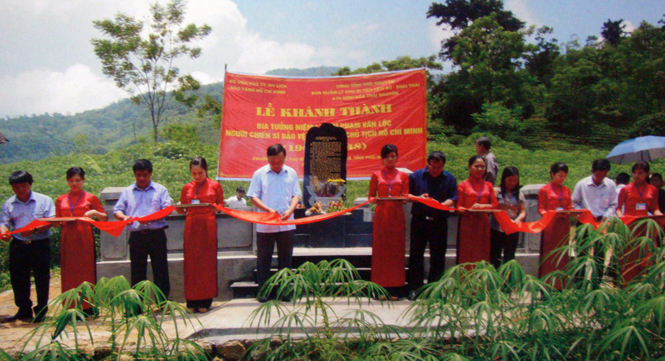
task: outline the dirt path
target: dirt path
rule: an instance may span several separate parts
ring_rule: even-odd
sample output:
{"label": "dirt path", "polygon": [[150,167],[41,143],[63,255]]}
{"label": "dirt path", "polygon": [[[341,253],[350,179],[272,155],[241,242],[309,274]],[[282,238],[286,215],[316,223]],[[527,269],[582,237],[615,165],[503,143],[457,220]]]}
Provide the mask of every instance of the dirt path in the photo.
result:
{"label": "dirt path", "polygon": [[[0,349],[11,354],[18,352],[25,345],[26,337],[29,333],[35,329],[38,325],[30,322],[18,321],[8,323],[0,324]],[[94,340],[94,348],[103,347],[104,343],[110,336],[108,329],[108,325],[103,325],[101,317],[87,321],[92,333]],[[0,317],[5,317],[14,315],[18,310],[14,303],[14,294],[11,289],[0,293]],[[178,321],[180,326],[177,331],[172,320],[168,318],[162,326],[162,329],[169,338],[174,337],[176,332],[181,335],[188,335],[196,330],[190,324],[187,328],[182,324],[182,320]],[[61,281],[59,272],[54,272],[51,276],[49,299],[53,299],[61,294]],[[90,336],[85,331],[79,334],[79,347],[85,352],[92,355],[93,351],[93,347],[90,342]],[[60,341],[73,347],[74,343],[73,337],[65,338]],[[34,284],[31,289],[31,299],[36,303],[36,292]],[[212,305],[214,309],[218,308],[227,302],[215,301]],[[42,344],[50,342],[50,332],[47,331]],[[35,348],[33,343],[27,347],[28,352]],[[129,342],[128,346],[135,345],[135,342]]]}
{"label": "dirt path", "polygon": [[[34,329],[37,325],[29,322],[19,321],[5,324],[0,324],[0,349],[7,351],[15,348],[21,339],[29,332]],[[18,310],[14,302],[14,294],[11,289],[0,293],[0,317],[5,317],[14,315]],[[59,273],[52,273],[50,283],[49,298],[51,299],[61,294],[61,285]],[[33,284],[31,288],[31,299],[36,305],[36,290]]]}

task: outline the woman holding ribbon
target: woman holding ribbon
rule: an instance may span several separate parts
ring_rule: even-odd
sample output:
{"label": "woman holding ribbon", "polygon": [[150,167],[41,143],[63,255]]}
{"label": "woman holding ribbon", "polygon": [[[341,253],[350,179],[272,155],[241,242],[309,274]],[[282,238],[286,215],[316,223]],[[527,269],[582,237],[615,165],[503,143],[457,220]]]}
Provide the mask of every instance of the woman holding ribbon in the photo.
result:
{"label": "woman holding ribbon", "polygon": [[632,166],[633,179],[634,181],[621,189],[619,194],[617,212],[617,217],[628,216],[640,216],[645,217],[650,213],[654,215],[662,215],[658,201],[658,189],[648,183],[650,168],[648,162],[637,162]]}
{"label": "woman holding ribbon", "polygon": [[[547,227],[543,230],[541,240],[540,255],[541,265],[539,269],[539,277],[542,277],[556,270],[562,269],[568,262],[568,254],[551,254],[551,252],[558,248],[568,244],[570,235],[570,224],[569,215],[565,213],[557,213]],[[558,212],[574,210],[571,198],[571,190],[563,185],[567,177],[568,167],[564,162],[557,162],[552,165],[550,171],[551,182],[541,188],[538,193],[538,212],[542,217],[548,212],[554,211]],[[560,290],[561,284],[557,282],[556,287]]]}
{"label": "woman holding ribbon", "polygon": [[390,198],[407,198],[409,190],[409,180],[407,174],[396,169],[398,154],[397,147],[391,144],[386,144],[381,151],[381,156],[384,168],[373,173],[370,181],[369,194],[369,200],[376,204],[373,226],[371,280],[394,294],[400,292],[405,283],[405,241],[406,229],[403,205],[405,200],[390,200]]}
{"label": "woman holding ribbon", "polygon": [[[517,168],[513,166],[507,166],[502,173],[500,187],[497,193],[497,197],[499,209],[505,211],[509,218],[516,223],[524,221],[526,217],[526,213],[524,196],[520,190],[519,176],[519,172]],[[507,235],[493,216],[490,221],[491,231],[491,251],[490,260],[497,270],[502,264],[515,258],[515,254],[519,238],[519,232],[514,233]]]}
{"label": "woman holding ribbon", "polygon": [[177,212],[186,215],[183,250],[184,260],[184,286],[188,309],[193,312],[205,313],[211,308],[212,299],[218,295],[217,272],[217,224],[215,212],[215,208],[208,206],[194,206],[198,204],[224,204],[223,189],[219,183],[208,178],[208,166],[204,157],[196,157],[191,160],[189,167],[193,181],[184,186],[181,193],[180,203],[193,205],[186,208],[176,208]]}
{"label": "woman holding ribbon", "polygon": [[[90,224],[79,221],[68,221],[61,223],[62,228],[60,242],[61,274],[61,288],[62,292],[78,287],[82,282],[96,283],[95,243],[92,229]],[[55,204],[56,212],[56,217],[82,217],[95,218],[100,221],[107,221],[108,217],[103,208],[98,198],[93,194],[83,191],[83,187],[85,180],[85,171],[79,167],[72,167],[66,171],[66,177],[70,192],[58,197]],[[84,311],[92,316],[92,306],[85,302],[82,306]]]}
{"label": "woman holding ribbon", "polygon": [[[637,162],[632,166],[633,182],[627,185],[620,190],[618,198],[617,215],[619,217],[626,216],[647,217],[650,213],[654,215],[662,215],[659,205],[658,189],[648,183],[650,168],[648,162]],[[622,273],[624,285],[645,269],[647,262],[645,261],[640,262],[638,259],[648,258],[648,254],[638,255],[639,249],[628,246],[624,253],[623,265],[624,270]],[[633,235],[635,238],[644,234],[644,230]]]}
{"label": "woman holding ribbon", "polygon": [[458,185],[458,197],[457,206],[460,211],[457,251],[457,264],[470,263],[482,261],[490,262],[490,229],[489,216],[487,210],[498,208],[498,202],[492,183],[483,180],[486,169],[485,160],[479,155],[475,155],[468,160],[469,178]]}

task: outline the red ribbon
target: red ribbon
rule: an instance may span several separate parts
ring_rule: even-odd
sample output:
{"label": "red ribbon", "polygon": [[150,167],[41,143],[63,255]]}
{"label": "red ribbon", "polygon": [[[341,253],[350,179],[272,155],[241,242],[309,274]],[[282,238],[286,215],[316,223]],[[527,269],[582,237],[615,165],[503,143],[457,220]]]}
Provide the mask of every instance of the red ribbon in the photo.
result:
{"label": "red ribbon", "polygon": [[16,234],[28,231],[30,231],[39,227],[45,226],[50,224],[50,222],[35,220],[34,220],[25,226],[8,233],[9,234],[4,234],[2,235],[6,237],[8,235],[10,236]]}
{"label": "red ribbon", "polygon": [[[230,216],[248,222],[269,225],[300,225],[318,222],[333,218],[360,208],[370,203],[370,200],[350,208],[335,212],[291,220],[283,221],[278,213],[253,212],[236,210],[217,205],[212,206]],[[493,212],[493,215],[505,233],[510,234],[517,232],[532,233],[540,233],[549,225],[558,213],[554,211],[547,211],[539,221],[533,222],[513,222],[504,210],[499,212]],[[137,221],[142,222],[154,221],[166,217],[174,211],[175,207],[171,206],[154,213],[143,217],[136,217],[123,221],[108,221],[104,222],[96,221],[86,217],[80,217],[75,220],[85,222],[115,237],[119,237],[127,225]],[[439,210],[454,212],[461,210],[458,208],[450,208],[431,198],[426,199],[410,196],[409,199]],[[653,219],[661,225],[665,227],[665,216],[625,216],[620,218],[622,222],[628,225],[640,219],[648,218]],[[589,210],[581,210],[578,219],[581,223],[590,224],[597,229],[600,224]],[[8,233],[9,236],[19,233],[32,230],[39,227],[51,224],[50,222],[34,220],[32,222],[21,228]]]}
{"label": "red ribbon", "polygon": [[[539,221],[533,222],[513,222],[505,211],[492,213],[504,232],[509,235],[516,232],[533,233],[540,233],[549,225],[558,213],[555,211],[547,211]],[[433,208],[446,211],[459,211],[459,208],[450,208],[433,199],[429,198],[426,199],[410,196],[409,199],[426,205]],[[628,225],[637,220],[647,218],[653,219],[662,226],[665,226],[665,216],[625,216],[620,218],[622,222]],[[602,222],[598,222],[589,210],[581,210],[578,219],[581,223],[590,224],[597,229]]]}
{"label": "red ribbon", "polygon": [[230,209],[219,205],[212,205],[217,209],[232,217],[248,222],[269,225],[299,225],[312,223],[334,218],[362,207],[370,203],[370,200],[350,208],[335,212],[285,221],[281,221],[281,216],[277,213],[253,212]]}

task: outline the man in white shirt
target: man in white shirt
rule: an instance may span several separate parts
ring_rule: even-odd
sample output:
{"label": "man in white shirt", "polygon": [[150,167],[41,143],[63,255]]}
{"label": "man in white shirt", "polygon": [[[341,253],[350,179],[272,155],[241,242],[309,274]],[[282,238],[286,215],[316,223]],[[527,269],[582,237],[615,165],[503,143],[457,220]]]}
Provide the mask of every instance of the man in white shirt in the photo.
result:
{"label": "man in white shirt", "polygon": [[244,197],[245,195],[245,189],[241,186],[239,186],[236,190],[236,195],[228,198],[224,201],[226,207],[231,208],[239,208],[246,207],[246,201]]}
{"label": "man in white shirt", "polygon": [[597,159],[592,164],[592,175],[581,180],[576,185],[572,197],[573,205],[575,209],[588,209],[598,221],[606,219],[615,215],[617,204],[617,192],[615,182],[608,178],[606,176],[610,169],[610,162],[606,159]]}
{"label": "man in white shirt", "polygon": [[[302,195],[296,171],[292,168],[285,165],[286,149],[280,144],[270,145],[267,151],[268,164],[258,169],[254,174],[248,190],[248,195],[254,204],[261,212],[277,213],[283,221],[294,219],[293,213],[297,206]],[[278,258],[278,269],[292,268],[292,259],[295,229],[294,225],[277,226],[257,224],[257,280],[260,289],[269,278],[274,246],[277,242]],[[271,296],[257,298],[261,302],[266,302]]]}
{"label": "man in white shirt", "polygon": [[[606,177],[610,169],[610,162],[606,159],[597,159],[592,164],[592,175],[581,180],[576,185],[572,197],[573,205],[575,209],[588,209],[593,215],[596,221],[602,221],[615,216],[617,205],[617,192],[615,182]],[[592,278],[594,288],[598,288],[603,275],[605,271],[605,255],[606,249],[601,249],[597,243],[593,248],[593,256],[595,260],[595,268]],[[583,271],[578,274],[577,280],[581,281],[585,275]],[[580,255],[582,257],[589,256],[589,252],[583,250]],[[608,274],[615,277],[615,272],[608,269]]]}

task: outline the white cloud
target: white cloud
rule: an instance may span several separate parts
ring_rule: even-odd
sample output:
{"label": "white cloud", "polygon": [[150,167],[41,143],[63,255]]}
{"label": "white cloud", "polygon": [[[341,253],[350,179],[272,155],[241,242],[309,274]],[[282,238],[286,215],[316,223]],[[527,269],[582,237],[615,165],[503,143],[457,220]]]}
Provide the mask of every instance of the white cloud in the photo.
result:
{"label": "white cloud", "polygon": [[624,20],[623,22],[624,26],[625,24],[624,31],[628,33],[633,33],[636,29],[637,28],[632,22],[628,20]]}
{"label": "white cloud", "polygon": [[451,37],[454,36],[454,32],[451,30],[438,25],[436,25],[437,19],[428,19],[427,23],[428,29],[428,36],[431,43],[436,49],[441,49],[442,41]]}
{"label": "white cloud", "polygon": [[262,73],[275,68],[292,68],[312,67],[317,64],[311,58],[316,54],[316,50],[312,47],[304,44],[294,43],[285,43],[281,44],[274,41],[267,41],[256,34],[254,35],[245,36],[241,39],[243,46],[242,51],[237,59],[237,65],[239,69],[247,69],[251,72]]}
{"label": "white cloud", "polygon": [[87,65],[75,64],[63,72],[58,72],[47,69],[41,69],[21,73],[15,76],[0,76],[0,117],[28,114],[57,113],[75,113],[90,109],[102,107],[128,96],[125,92],[117,88],[111,80],[93,73]]}
{"label": "white cloud", "polygon": [[539,26],[540,22],[538,18],[529,10],[528,1],[526,0],[507,0],[505,3],[505,9],[512,11],[517,18],[525,22],[527,26],[531,25],[535,25]]}
{"label": "white cloud", "polygon": [[275,68],[310,67],[318,65],[317,58],[318,50],[311,46],[302,43],[288,42],[281,43],[267,38],[260,34],[249,31],[247,25],[247,21],[234,2],[229,0],[193,0],[188,3],[187,23],[195,22],[198,26],[204,23],[210,25],[214,31],[200,44],[203,54],[201,58],[187,63],[183,70],[194,69],[205,72],[214,78],[222,77],[224,64],[229,64],[229,71],[256,73],[260,74]]}
{"label": "white cloud", "polygon": [[[104,37],[92,24],[93,20],[112,18],[120,12],[144,21],[148,19],[150,5],[156,1],[166,5],[167,0],[3,0],[3,10],[0,14],[0,33],[10,34],[0,49],[0,116],[10,115],[52,113],[74,113],[104,106],[128,95],[116,87],[112,80],[102,75],[100,62],[93,52],[89,39]],[[341,42],[325,42],[310,44],[286,40],[275,41],[269,33],[260,33],[250,30],[247,19],[233,0],[188,0],[185,23],[208,24],[214,29],[209,36],[194,45],[202,48],[202,56],[193,60],[182,58],[175,61],[182,74],[190,73],[204,84],[220,81],[224,78],[224,65],[228,64],[229,71],[261,74],[275,68],[304,68],[322,65],[365,64],[375,61],[372,57],[379,45],[375,38],[387,31],[381,22],[361,21],[335,29],[335,39],[346,39]],[[440,37],[435,42],[436,48],[440,48]]]}
{"label": "white cloud", "polygon": [[204,72],[196,71],[194,71],[190,73],[193,77],[203,85],[219,82],[223,82],[223,77],[214,77]]}
{"label": "white cloud", "polygon": [[[119,11],[144,21],[148,19],[150,0],[5,0],[0,18],[0,30],[7,34],[19,28],[38,29],[41,24],[48,24],[50,30],[21,35],[26,39],[13,39],[10,48],[0,49],[0,56],[12,60],[12,64],[23,65],[13,72],[8,61],[0,74],[0,117],[25,114],[60,113],[73,113],[105,106],[112,102],[128,96],[125,92],[117,88],[112,80],[102,75],[100,62],[92,53],[89,39],[102,37],[101,33],[92,27],[92,20],[114,17]],[[307,67],[319,65],[316,48],[305,44],[289,42],[280,43],[248,30],[247,21],[234,2],[229,0],[189,0],[184,23],[207,24],[213,28],[213,32],[197,45],[203,50],[201,58],[191,60],[182,58],[175,61],[182,74],[190,73],[205,85],[223,80],[225,63],[231,71],[258,73],[281,67]],[[72,57],[65,49],[88,49],[79,51],[88,58]],[[323,51],[324,58],[329,54]]]}

